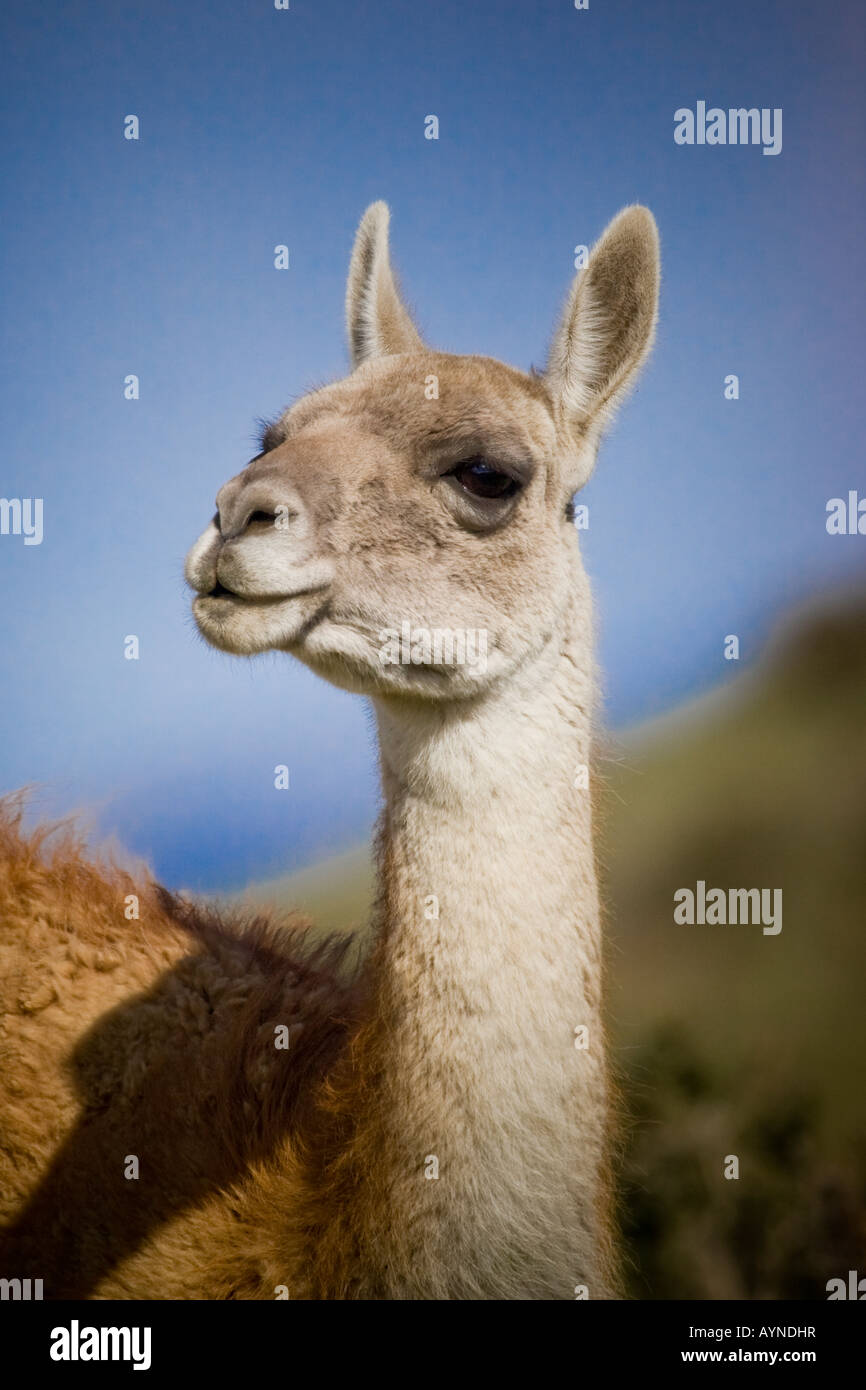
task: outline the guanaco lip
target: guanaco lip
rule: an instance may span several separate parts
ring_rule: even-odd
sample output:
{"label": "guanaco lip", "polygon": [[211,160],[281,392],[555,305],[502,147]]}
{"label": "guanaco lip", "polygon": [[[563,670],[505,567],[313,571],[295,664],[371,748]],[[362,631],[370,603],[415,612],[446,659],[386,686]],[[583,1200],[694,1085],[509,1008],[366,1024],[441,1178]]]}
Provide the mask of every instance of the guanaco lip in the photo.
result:
{"label": "guanaco lip", "polygon": [[233,600],[238,603],[251,606],[266,606],[289,601],[323,591],[328,586],[320,585],[286,593],[251,596],[242,595],[217,582],[211,591],[197,596],[196,603],[205,600]]}

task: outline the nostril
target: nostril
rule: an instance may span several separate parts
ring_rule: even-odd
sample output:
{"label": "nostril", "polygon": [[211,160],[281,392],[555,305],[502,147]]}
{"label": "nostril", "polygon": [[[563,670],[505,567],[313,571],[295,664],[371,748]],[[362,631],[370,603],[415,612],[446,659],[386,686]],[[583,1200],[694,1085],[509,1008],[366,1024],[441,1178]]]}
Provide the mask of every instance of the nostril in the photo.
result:
{"label": "nostril", "polygon": [[276,513],[261,510],[257,510],[250,515],[247,525],[251,525],[257,523],[273,525],[276,519]]}

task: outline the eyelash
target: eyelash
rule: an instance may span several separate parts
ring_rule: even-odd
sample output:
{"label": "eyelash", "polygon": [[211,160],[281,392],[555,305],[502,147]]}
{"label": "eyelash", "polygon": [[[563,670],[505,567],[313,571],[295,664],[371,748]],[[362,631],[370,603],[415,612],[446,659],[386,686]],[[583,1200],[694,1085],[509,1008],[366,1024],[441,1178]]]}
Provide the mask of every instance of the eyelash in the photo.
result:
{"label": "eyelash", "polygon": [[281,440],[276,433],[277,421],[260,420],[256,441],[258,445],[258,458],[277,447]]}

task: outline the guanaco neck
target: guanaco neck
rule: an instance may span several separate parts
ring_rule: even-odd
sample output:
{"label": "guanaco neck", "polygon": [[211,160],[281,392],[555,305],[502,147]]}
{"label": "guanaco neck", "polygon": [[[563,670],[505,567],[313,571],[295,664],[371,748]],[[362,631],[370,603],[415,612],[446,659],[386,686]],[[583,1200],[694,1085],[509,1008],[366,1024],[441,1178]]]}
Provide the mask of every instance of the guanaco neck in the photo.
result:
{"label": "guanaco neck", "polygon": [[594,690],[588,600],[571,617],[568,631],[506,685],[467,708],[376,702],[385,804],[381,826],[377,934],[368,966],[370,1019],[358,1038],[345,1084],[345,1109],[354,1113],[355,1132],[339,1167],[352,1173],[351,1228],[340,1239],[361,1251],[366,1273],[356,1291],[369,1296],[573,1298],[580,1284],[595,1298],[611,1291],[605,1212],[607,1092],[600,1004],[599,911],[593,858],[590,797],[583,774],[589,762]]}

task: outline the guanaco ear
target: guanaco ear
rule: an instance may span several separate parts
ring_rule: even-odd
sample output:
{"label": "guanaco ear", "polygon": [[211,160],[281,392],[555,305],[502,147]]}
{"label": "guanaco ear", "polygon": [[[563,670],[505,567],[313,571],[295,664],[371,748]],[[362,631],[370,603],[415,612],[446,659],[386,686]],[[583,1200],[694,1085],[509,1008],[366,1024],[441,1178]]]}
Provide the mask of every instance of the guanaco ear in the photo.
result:
{"label": "guanaco ear", "polygon": [[390,214],[386,203],[379,201],[368,207],[359,225],[351,258],[346,297],[346,314],[350,354],[353,368],[374,357],[420,350],[423,343],[399,295],[390,264],[388,238]]}
{"label": "guanaco ear", "polygon": [[621,211],[611,222],[589,255],[588,265],[576,275],[549,355],[546,378],[574,435],[587,446],[580,450],[572,491],[583,485],[592,469],[597,440],[633,381],[651,347],[656,323],[660,271],[658,231],[649,210],[636,204]]}

